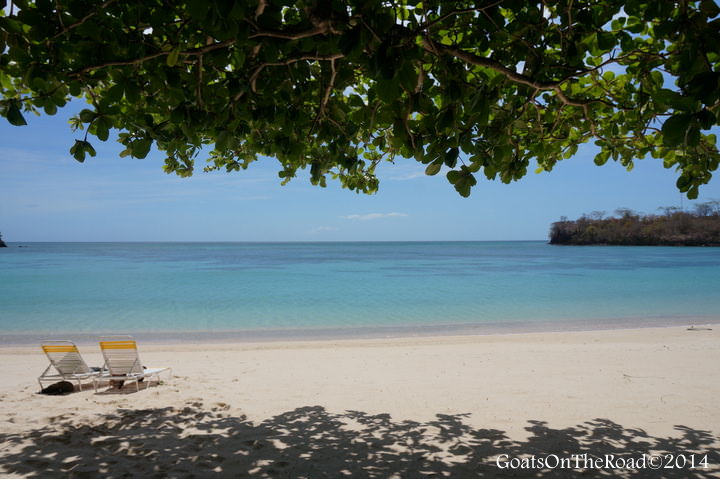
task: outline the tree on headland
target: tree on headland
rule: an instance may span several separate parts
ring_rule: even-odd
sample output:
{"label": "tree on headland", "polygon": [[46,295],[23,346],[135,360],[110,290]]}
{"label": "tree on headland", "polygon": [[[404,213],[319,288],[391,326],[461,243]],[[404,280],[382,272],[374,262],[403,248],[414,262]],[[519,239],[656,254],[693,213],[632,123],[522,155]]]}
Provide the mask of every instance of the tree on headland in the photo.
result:
{"label": "tree on headland", "polygon": [[602,218],[591,218],[584,216],[575,221],[570,221],[564,217],[559,221],[552,224],[550,232],[550,243],[570,245],[625,245],[720,246],[720,201],[710,201],[696,205],[695,212],[678,211],[678,209],[664,208],[665,215],[642,215],[626,208],[621,208],[615,211],[616,217]]}
{"label": "tree on headland", "polygon": [[0,232],[0,247],[7,247],[7,245],[2,239],[2,235]]}
{"label": "tree on headland", "polygon": [[82,97],[90,104],[71,120],[73,128],[84,131],[69,150],[79,162],[96,155],[92,137],[105,142],[114,129],[124,149],[120,156],[146,157],[153,145],[166,155],[164,171],[190,176],[200,155],[208,156],[207,170],[239,171],[262,156],[277,158],[283,182],[292,179],[299,169],[309,169],[312,184],[325,185],[328,175],[353,191],[375,192],[379,184],[374,172],[380,161],[402,156],[424,163],[427,175],[437,175],[445,166],[447,179],[466,197],[481,175],[508,183],[523,177],[534,159],[540,170],[550,171],[558,161],[573,156],[581,144],[592,141],[600,148],[594,160],[600,166],[612,158],[631,170],[634,160],[649,156],[678,171],[677,188],[694,199],[720,163],[715,136],[708,132],[720,119],[720,8],[713,0],[687,1],[630,0],[531,2],[512,0],[408,2],[404,1],[274,0],[190,0],[180,1],[0,0],[0,112],[12,125],[25,125],[24,112],[43,112],[52,116],[73,97]]}

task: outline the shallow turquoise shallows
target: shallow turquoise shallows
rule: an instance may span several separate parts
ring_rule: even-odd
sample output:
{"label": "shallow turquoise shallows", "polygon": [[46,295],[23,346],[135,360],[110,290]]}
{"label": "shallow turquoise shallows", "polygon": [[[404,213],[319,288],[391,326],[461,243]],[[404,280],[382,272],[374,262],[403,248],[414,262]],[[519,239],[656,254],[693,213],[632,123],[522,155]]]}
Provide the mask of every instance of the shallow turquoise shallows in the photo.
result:
{"label": "shallow turquoise shallows", "polygon": [[710,322],[720,319],[720,248],[612,247],[554,247],[541,242],[384,242],[368,243],[29,243],[0,249],[0,332],[6,334],[33,332],[146,332],[336,330],[395,328],[409,332],[432,328],[438,329],[553,325],[562,329]]}

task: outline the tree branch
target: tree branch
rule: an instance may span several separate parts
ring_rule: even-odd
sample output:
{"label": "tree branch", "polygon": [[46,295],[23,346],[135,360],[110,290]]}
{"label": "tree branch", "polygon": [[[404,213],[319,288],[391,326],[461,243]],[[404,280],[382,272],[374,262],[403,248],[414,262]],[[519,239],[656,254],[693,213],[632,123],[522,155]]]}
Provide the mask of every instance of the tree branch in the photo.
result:
{"label": "tree branch", "polygon": [[335,58],[330,60],[331,68],[331,75],[328,86],[326,90],[320,106],[319,115],[323,114],[330,97],[332,89],[333,89],[335,80],[337,73],[335,66]]}
{"label": "tree branch", "polygon": [[561,86],[567,80],[581,76],[596,70],[607,64],[618,61],[612,58],[601,65],[588,70],[574,73],[558,81],[548,82],[537,81],[525,75],[519,73],[511,69],[492,59],[478,56],[474,54],[452,47],[440,44],[426,37],[422,39],[425,50],[433,54],[446,53],[467,63],[488,68],[500,73],[512,81],[539,90],[554,91],[559,99],[566,105],[582,107],[589,104],[598,102],[603,103],[614,108],[618,108],[618,106],[603,99],[578,99],[569,97],[562,91]]}
{"label": "tree branch", "polygon": [[482,7],[476,8],[470,8],[464,9],[454,10],[438,18],[420,25],[414,30],[416,34],[427,29],[428,29],[438,23],[440,23],[452,16],[459,15],[467,13],[484,11],[485,10],[501,4],[503,0],[499,0],[492,3]]}
{"label": "tree branch", "polygon": [[[130,60],[124,60],[107,62],[100,64],[86,67],[69,75],[73,76],[79,76],[87,72],[111,66],[116,66],[135,65],[160,57],[169,55],[173,50],[168,51],[162,51],[139,58]],[[234,44],[236,40],[227,40],[225,41],[209,45],[180,52],[179,55],[194,56],[200,55],[201,56],[205,53],[230,46]]]}
{"label": "tree branch", "polygon": [[[113,3],[114,3],[118,0],[107,0],[102,4],[95,10],[89,13],[79,21],[72,24],[66,27],[61,31],[57,34],[53,36],[53,39],[63,35],[67,33],[71,30],[80,26],[85,23],[94,16],[100,11],[106,8]],[[58,10],[58,16],[60,13]]]}
{"label": "tree branch", "polygon": [[268,62],[258,65],[249,80],[252,92],[256,94],[256,82],[259,75],[264,68],[272,66],[284,66],[301,61],[311,60],[314,61],[333,61],[337,59],[345,57],[341,54],[334,54],[326,56],[310,55],[306,55],[298,58],[294,58],[281,62]]}
{"label": "tree branch", "polygon": [[264,11],[268,4],[267,0],[259,0],[256,8],[255,15],[255,19],[259,18],[264,12]]}
{"label": "tree branch", "polygon": [[301,32],[291,33],[276,31],[261,31],[255,34],[248,36],[249,39],[264,37],[277,38],[291,40],[296,40],[310,37],[322,34],[333,33],[333,32],[329,27],[323,28],[318,27]]}

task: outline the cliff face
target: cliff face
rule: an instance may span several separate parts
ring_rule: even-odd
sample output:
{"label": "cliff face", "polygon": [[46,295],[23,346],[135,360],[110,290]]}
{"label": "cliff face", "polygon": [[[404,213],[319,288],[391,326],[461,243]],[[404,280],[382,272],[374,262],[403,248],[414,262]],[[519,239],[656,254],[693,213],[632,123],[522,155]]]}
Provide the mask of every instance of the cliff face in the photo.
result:
{"label": "cliff face", "polygon": [[669,246],[720,246],[720,214],[702,215],[684,212],[676,212],[668,215],[650,215],[644,216],[628,214],[618,218],[592,219],[584,217],[574,221],[565,220],[553,223],[550,233],[550,243],[560,245],[646,245]]}

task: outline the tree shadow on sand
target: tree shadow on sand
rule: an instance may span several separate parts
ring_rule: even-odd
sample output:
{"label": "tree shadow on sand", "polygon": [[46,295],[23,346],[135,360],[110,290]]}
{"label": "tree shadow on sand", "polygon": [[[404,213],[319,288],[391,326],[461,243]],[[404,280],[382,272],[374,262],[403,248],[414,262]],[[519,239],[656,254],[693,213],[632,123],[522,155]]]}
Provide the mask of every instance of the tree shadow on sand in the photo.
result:
{"label": "tree shadow on sand", "polygon": [[[259,423],[228,415],[221,404],[210,409],[195,401],[182,408],[123,410],[100,416],[94,424],[77,424],[71,414],[56,417],[49,425],[20,434],[0,434],[0,471],[31,477],[266,477],[315,478],[360,477],[364,478],[465,477],[518,477],[541,478],[558,477],[707,478],[720,476],[718,438],[708,432],[677,426],[677,436],[666,438],[650,436],[640,429],[628,429],[608,419],[598,419],[565,429],[553,429],[541,421],[529,421],[527,440],[513,441],[500,430],[480,429],[468,426],[464,415],[438,415],[436,420],[427,422],[393,421],[388,414],[370,415],[355,410],[335,415],[318,406],[298,408]],[[644,454],[707,455],[708,469],[569,469],[501,469],[495,460],[502,454],[510,458],[556,455],[560,458],[584,454],[593,457],[640,457]]]}

